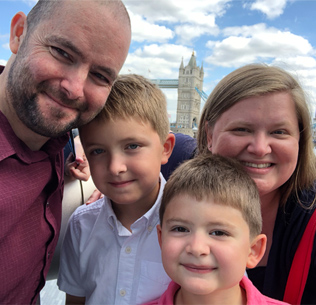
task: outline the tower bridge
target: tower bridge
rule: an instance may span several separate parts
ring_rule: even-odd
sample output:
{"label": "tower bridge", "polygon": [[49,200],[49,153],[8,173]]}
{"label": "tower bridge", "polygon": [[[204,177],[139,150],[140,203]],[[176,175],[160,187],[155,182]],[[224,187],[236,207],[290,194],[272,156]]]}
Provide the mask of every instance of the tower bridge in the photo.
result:
{"label": "tower bridge", "polygon": [[166,89],[173,88],[178,88],[179,80],[177,79],[151,79],[151,83],[152,82],[161,88],[168,88]]}
{"label": "tower bridge", "polygon": [[170,129],[174,132],[180,132],[191,136],[196,137],[197,127],[199,123],[200,111],[201,98],[205,99],[207,96],[203,90],[203,82],[204,76],[203,63],[201,67],[197,66],[195,54],[193,52],[189,62],[185,67],[182,59],[179,70],[179,75],[178,79],[152,79],[151,81],[161,88],[177,88],[178,90],[177,111],[176,122],[174,126],[170,126]]}

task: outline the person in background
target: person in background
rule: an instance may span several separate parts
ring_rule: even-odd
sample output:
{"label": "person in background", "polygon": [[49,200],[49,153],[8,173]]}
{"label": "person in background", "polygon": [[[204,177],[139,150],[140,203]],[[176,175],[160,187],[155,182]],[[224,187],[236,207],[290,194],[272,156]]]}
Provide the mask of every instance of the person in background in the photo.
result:
{"label": "person in background", "polygon": [[[217,154],[237,159],[257,185],[260,196],[263,221],[262,233],[267,236],[267,249],[258,266],[247,271],[249,278],[263,294],[276,299],[288,301],[288,279],[294,257],[305,230],[315,210],[315,190],[316,168],[315,156],[313,149],[310,114],[304,92],[296,79],[283,69],[262,64],[252,64],[240,68],[232,72],[222,79],[210,94],[202,112],[198,132],[198,149],[200,154],[205,153]],[[294,303],[311,304],[316,304],[316,241],[314,235],[311,239],[311,262],[306,283],[297,281],[297,286],[301,285],[303,294]]]}
{"label": "person in background", "polygon": [[78,207],[70,219],[61,251],[59,275],[57,284],[61,290],[66,292],[66,304],[139,304],[155,299],[166,289],[170,281],[162,266],[160,251],[155,227],[159,221],[159,207],[165,180],[160,171],[161,165],[167,163],[175,142],[175,137],[169,131],[166,99],[161,90],[144,77],[131,74],[120,75],[114,85],[103,110],[96,118],[86,125],[79,128],[79,135],[90,166],[91,175],[95,185],[105,197],[96,202]]}
{"label": "person in background", "polygon": [[12,54],[5,67],[0,67],[0,193],[0,254],[4,259],[0,264],[0,304],[34,304],[45,281],[60,231],[64,168],[63,149],[68,140],[67,132],[92,120],[103,107],[113,84],[127,56],[131,38],[130,20],[127,11],[121,1],[106,1],[39,0],[27,16],[20,11],[12,19],[9,44]]}
{"label": "person in background", "polygon": [[175,137],[175,145],[172,153],[167,163],[161,166],[161,172],[166,180],[168,180],[173,171],[185,160],[191,159],[195,156],[196,152],[196,148],[197,144],[196,139],[188,135],[180,133],[173,133]]}
{"label": "person in background", "polygon": [[262,295],[245,275],[246,268],[253,268],[260,260],[264,254],[266,246],[266,235],[260,234],[262,226],[260,200],[256,185],[243,169],[238,161],[217,155],[200,155],[194,159],[186,162],[176,169],[166,184],[163,195],[160,210],[160,223],[157,227],[164,268],[172,280],[166,292],[158,299],[146,305],[160,305],[182,304],[232,305],[285,304]]}

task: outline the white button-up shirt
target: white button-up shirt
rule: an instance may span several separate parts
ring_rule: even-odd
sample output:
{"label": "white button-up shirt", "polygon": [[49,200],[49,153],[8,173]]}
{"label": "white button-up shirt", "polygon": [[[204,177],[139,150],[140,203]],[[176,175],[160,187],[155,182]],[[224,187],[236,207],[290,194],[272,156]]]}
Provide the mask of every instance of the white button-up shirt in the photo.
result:
{"label": "white button-up shirt", "polygon": [[110,200],[105,197],[92,204],[79,207],[70,218],[61,253],[58,285],[60,289],[71,295],[82,297],[86,297],[86,304],[124,304],[128,305],[141,304],[157,298],[167,289],[170,279],[165,272],[161,260],[161,253],[157,236],[156,226],[159,222],[159,208],[165,181],[162,175],[159,176],[161,180],[159,194],[153,207],[144,215],[135,222],[131,227],[132,232],[126,229],[117,219],[113,211]]}

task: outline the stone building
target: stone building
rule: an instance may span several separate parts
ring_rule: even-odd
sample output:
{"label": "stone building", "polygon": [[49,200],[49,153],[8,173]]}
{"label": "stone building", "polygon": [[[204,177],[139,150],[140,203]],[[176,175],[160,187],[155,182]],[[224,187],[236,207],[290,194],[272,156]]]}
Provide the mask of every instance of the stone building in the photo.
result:
{"label": "stone building", "polygon": [[203,90],[203,82],[204,76],[203,63],[200,68],[196,63],[196,56],[193,52],[189,62],[184,68],[183,60],[182,61],[179,69],[178,88],[177,115],[176,122],[175,126],[171,127],[172,131],[187,134],[191,136],[196,137],[197,128],[199,123],[200,109],[201,101],[201,97],[196,89],[196,88],[201,91]]}

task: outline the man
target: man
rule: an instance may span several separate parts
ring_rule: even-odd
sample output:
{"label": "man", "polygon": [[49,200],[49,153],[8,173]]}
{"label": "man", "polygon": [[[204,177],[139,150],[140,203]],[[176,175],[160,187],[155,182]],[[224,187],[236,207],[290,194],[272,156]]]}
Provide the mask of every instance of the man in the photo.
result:
{"label": "man", "polygon": [[102,108],[114,82],[126,58],[131,38],[130,21],[124,5],[118,0],[87,0],[83,1],[63,0],[40,0],[26,17],[21,11],[12,18],[10,37],[10,46],[12,54],[5,68],[1,67],[0,85],[0,253],[2,258],[0,265],[0,304],[34,304],[44,283],[59,234],[61,218],[61,206],[63,187],[63,161],[62,150],[68,139],[66,132],[73,128],[89,122]]}

